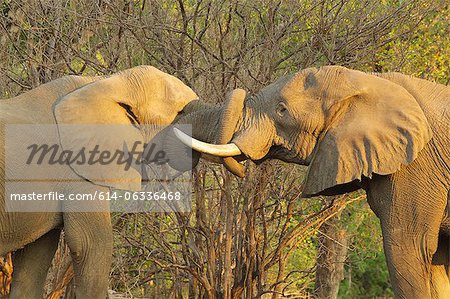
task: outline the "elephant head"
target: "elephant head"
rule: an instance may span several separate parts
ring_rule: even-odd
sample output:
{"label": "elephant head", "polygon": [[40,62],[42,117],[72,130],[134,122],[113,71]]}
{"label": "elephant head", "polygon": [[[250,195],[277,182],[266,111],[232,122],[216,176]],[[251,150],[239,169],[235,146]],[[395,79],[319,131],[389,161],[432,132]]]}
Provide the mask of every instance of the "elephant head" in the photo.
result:
{"label": "elephant head", "polygon": [[[57,101],[54,107],[54,115],[58,126],[60,142],[64,150],[78,152],[83,149],[93,150],[95,144],[111,152],[133,150],[137,152],[143,152],[144,146],[153,136],[156,132],[151,132],[151,127],[169,125],[187,109],[199,97],[191,89],[176,78],[150,66],[140,66],[120,72],[111,76],[86,85],[66,95]],[[100,167],[93,167],[84,163],[71,163],[70,167],[81,177],[97,184],[121,189],[134,190],[141,190],[141,170],[135,166],[125,170],[123,165],[115,163],[109,163]]]}
{"label": "elephant head", "polygon": [[[270,158],[274,158],[309,166],[303,194],[309,196],[320,194],[332,195],[359,189],[361,180],[371,177],[375,174],[385,175],[396,172],[401,166],[411,163],[430,139],[432,134],[425,115],[415,98],[404,88],[390,81],[377,76],[336,66],[327,66],[319,69],[310,68],[282,78],[253,95],[246,98],[241,113],[230,123],[235,131],[223,135],[219,143],[229,143],[220,156],[242,155],[257,162]],[[217,155],[217,151],[209,152],[207,146],[194,140],[192,146],[199,151]],[[231,163],[231,170],[236,169],[234,157],[229,157],[224,160],[224,164]]]}

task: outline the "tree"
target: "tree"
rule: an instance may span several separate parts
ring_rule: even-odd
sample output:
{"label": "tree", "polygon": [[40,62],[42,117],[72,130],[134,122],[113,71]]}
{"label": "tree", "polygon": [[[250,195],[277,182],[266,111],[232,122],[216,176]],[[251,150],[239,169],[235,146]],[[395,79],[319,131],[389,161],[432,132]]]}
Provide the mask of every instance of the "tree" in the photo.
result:
{"label": "tree", "polygon": [[[207,102],[220,104],[229,89],[240,87],[252,93],[281,76],[311,66],[338,64],[367,71],[403,70],[411,74],[436,58],[439,63],[429,64],[424,73],[443,82],[449,79],[444,70],[448,67],[447,50],[431,45],[437,36],[447,48],[448,14],[439,14],[449,8],[445,3],[428,0],[405,1],[389,0],[380,1],[332,0],[283,1],[181,0],[118,0],[106,1],[0,0],[0,95],[9,97],[66,74],[89,75],[105,75],[140,64],[149,64],[176,76],[189,85]],[[249,173],[246,179],[237,181],[218,166],[201,163],[194,173],[192,212],[184,213],[114,215],[116,237],[114,263],[111,275],[111,288],[135,296],[178,298],[231,298],[307,296],[314,291],[315,271],[318,242],[334,226],[326,224],[317,238],[317,229],[328,219],[346,206],[349,201],[337,198],[331,206],[329,199],[319,198],[304,200],[299,197],[304,168],[272,160],[260,166],[247,162]],[[61,273],[56,280],[49,279],[49,292],[60,290],[59,282],[65,277],[67,260],[62,257],[55,259],[53,273]],[[351,227],[357,221],[344,213],[341,217]],[[345,269],[353,269],[355,251],[349,251],[351,265]],[[349,247],[354,248],[355,241],[350,230]],[[354,213],[368,215],[367,208]],[[368,267],[368,263],[360,259],[359,263]],[[60,254],[68,256],[63,247]],[[347,278],[341,285],[349,285]],[[423,55],[427,50],[434,55]],[[353,275],[352,286],[357,285]]]}

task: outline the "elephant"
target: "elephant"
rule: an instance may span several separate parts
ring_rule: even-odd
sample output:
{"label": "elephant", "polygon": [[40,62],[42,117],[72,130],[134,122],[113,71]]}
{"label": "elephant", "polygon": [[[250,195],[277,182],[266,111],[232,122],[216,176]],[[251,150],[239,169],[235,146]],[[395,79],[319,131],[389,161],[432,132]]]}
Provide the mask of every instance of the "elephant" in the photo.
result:
{"label": "elephant", "polygon": [[[64,212],[16,212],[6,211],[5,174],[15,166],[4,159],[9,146],[5,143],[6,127],[15,124],[44,125],[56,125],[58,129],[52,137],[58,139],[64,149],[82,148],[95,139],[101,140],[103,136],[97,136],[83,130],[81,125],[123,125],[130,129],[130,135],[125,136],[127,142],[141,141],[139,151],[144,151],[145,144],[153,137],[145,128],[147,124],[162,126],[168,125],[183,117],[184,121],[202,121],[213,118],[218,119],[222,111],[218,108],[213,108],[199,101],[197,95],[193,90],[178,79],[151,66],[139,66],[108,76],[98,77],[66,76],[42,85],[17,97],[0,101],[0,256],[15,250],[14,261],[15,267],[10,298],[41,298],[47,273],[58,245],[61,229],[70,250],[74,266],[76,298],[105,298],[107,294],[108,278],[112,257],[112,230],[111,219],[107,205],[104,210],[93,212],[74,211],[72,202],[60,203],[65,207]],[[135,191],[141,189],[142,172],[134,168],[130,168],[126,171],[116,165],[107,165],[103,171],[108,173],[95,173],[95,169],[73,163],[57,165],[57,171],[64,175],[65,180],[53,180],[49,182],[51,190],[65,192],[68,187],[68,181],[77,179],[85,182],[86,192],[107,191],[112,188]],[[211,141],[213,134],[203,128],[199,134],[203,139]],[[113,150],[121,150],[123,145],[110,142],[108,146]],[[111,174],[117,174],[120,180],[105,180]],[[75,129],[67,131],[62,127],[73,125]],[[199,154],[192,164],[198,163]],[[197,115],[197,110],[205,112]],[[199,123],[196,128],[202,128]]]}
{"label": "elephant", "polygon": [[[268,158],[309,166],[303,187],[303,197],[342,194],[360,189],[366,191],[368,204],[380,221],[383,238],[383,245],[394,294],[399,298],[450,298],[449,269],[449,253],[450,231],[449,227],[450,169],[450,87],[399,73],[367,73],[338,66],[324,66],[319,68],[308,68],[281,78],[253,95],[247,95],[241,88],[233,91],[227,101],[225,111],[213,148],[204,140],[175,129],[177,137],[184,143],[193,147],[196,151],[218,156],[229,170],[238,176],[245,176],[245,171],[239,161],[249,159],[260,163]],[[223,145],[223,151],[216,147]]]}

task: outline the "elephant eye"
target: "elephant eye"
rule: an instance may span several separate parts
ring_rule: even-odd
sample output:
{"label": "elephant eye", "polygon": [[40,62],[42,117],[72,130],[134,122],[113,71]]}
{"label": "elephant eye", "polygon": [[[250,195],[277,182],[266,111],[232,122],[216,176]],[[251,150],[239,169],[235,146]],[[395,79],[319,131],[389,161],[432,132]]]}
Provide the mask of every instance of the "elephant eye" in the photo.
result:
{"label": "elephant eye", "polygon": [[286,113],[288,109],[287,108],[286,104],[283,102],[279,102],[281,103],[278,103],[277,107],[276,112],[278,116],[283,117]]}

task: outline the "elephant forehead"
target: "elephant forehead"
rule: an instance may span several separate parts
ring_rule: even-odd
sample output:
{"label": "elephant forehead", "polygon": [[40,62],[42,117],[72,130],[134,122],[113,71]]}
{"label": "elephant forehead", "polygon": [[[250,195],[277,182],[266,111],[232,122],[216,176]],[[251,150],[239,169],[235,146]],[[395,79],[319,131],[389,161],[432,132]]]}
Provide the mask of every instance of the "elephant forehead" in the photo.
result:
{"label": "elephant forehead", "polygon": [[176,116],[178,112],[182,110],[189,102],[198,98],[197,94],[180,80],[153,67],[149,66],[143,66],[132,69],[127,75],[129,81],[138,92],[138,100],[136,104],[143,122],[147,123],[162,124],[167,124],[172,122]]}
{"label": "elephant forehead", "polygon": [[199,99],[197,95],[193,90],[178,79],[174,77],[170,76],[169,78],[165,78],[165,88],[164,90],[165,94],[164,98],[168,101],[173,102],[183,107],[189,102],[195,99]]}
{"label": "elephant forehead", "polygon": [[282,88],[280,94],[281,98],[286,102],[291,110],[296,111],[303,111],[306,109],[311,112],[318,110],[322,110],[322,103],[323,105],[322,96],[315,90],[310,89],[306,90],[303,89],[303,83],[298,84],[298,82],[292,82]]}
{"label": "elephant forehead", "polygon": [[315,74],[317,70],[313,69],[307,69],[289,77],[287,79],[281,86],[280,92],[282,96],[286,99],[298,99],[310,97],[313,97],[317,92],[319,85],[318,79]]}
{"label": "elephant forehead", "polygon": [[152,66],[140,66],[128,70],[127,76],[131,83],[142,88],[145,95],[148,101],[162,102],[175,104],[179,103],[183,106],[192,100],[198,98],[198,97],[194,91],[180,80],[173,76],[163,72]]}
{"label": "elephant forehead", "polygon": [[198,96],[187,86],[177,79],[173,81],[174,77],[170,78],[164,78],[161,80],[160,85],[151,92],[152,96],[149,97],[151,108],[151,113],[156,116],[158,115],[161,122],[161,124],[167,124],[172,122],[180,111],[191,101],[198,99]]}

